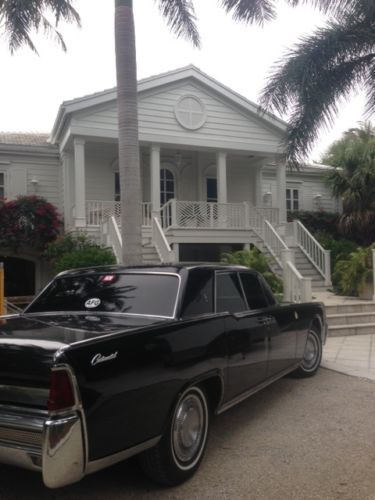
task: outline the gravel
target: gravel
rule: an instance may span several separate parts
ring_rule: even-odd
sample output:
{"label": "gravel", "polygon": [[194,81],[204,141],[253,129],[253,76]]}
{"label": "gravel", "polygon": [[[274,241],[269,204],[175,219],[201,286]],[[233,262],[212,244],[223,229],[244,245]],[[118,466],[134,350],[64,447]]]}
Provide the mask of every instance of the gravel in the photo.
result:
{"label": "gravel", "polygon": [[0,500],[21,499],[74,499],[85,500],[142,498],[163,499],[192,499],[307,500],[312,499],[375,500],[375,382],[321,369],[315,378],[301,380],[285,378],[253,396],[242,404],[215,418],[212,423],[210,439],[205,458],[197,474],[188,482],[176,488],[166,489],[152,483],[143,476],[134,459],[87,477],[79,483],[59,490],[48,490],[42,484],[39,474],[4,466],[0,466]]}

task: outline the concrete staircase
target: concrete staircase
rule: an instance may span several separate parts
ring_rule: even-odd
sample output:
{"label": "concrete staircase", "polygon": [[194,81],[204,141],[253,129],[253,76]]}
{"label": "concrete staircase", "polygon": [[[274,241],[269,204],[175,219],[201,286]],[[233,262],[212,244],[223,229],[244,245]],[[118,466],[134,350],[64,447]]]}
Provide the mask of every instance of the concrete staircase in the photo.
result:
{"label": "concrete staircase", "polygon": [[143,263],[146,265],[156,264],[160,264],[161,262],[160,258],[156,250],[154,245],[152,243],[152,232],[151,228],[144,227],[142,230],[142,253]]}
{"label": "concrete staircase", "polygon": [[333,305],[326,305],[326,309],[328,326],[328,335],[333,337],[353,335],[374,334],[375,332],[375,302],[353,302],[351,303]]}
{"label": "concrete staircase", "polygon": [[[323,277],[321,275],[299,247],[295,246],[289,246],[290,249],[294,251],[295,265],[302,276],[312,278],[312,291],[318,291],[325,290],[326,288]],[[254,234],[252,241],[255,246],[266,256],[270,264],[271,269],[278,277],[282,279],[282,269],[264,244],[263,239],[255,233]]]}

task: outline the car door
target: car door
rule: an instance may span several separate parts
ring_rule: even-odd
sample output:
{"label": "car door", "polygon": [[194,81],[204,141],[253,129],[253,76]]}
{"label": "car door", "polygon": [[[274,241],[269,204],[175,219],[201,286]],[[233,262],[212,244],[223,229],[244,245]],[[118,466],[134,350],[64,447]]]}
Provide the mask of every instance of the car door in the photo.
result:
{"label": "car door", "polygon": [[216,276],[215,285],[216,313],[226,312],[231,313],[225,319],[227,333],[228,353],[226,397],[227,401],[247,391],[261,382],[266,378],[267,370],[267,328],[265,324],[266,320],[262,311],[255,311],[249,310],[237,272],[217,272]]}
{"label": "car door", "polygon": [[278,305],[275,300],[272,293],[264,279],[258,275],[249,273],[242,273],[241,276],[242,285],[250,308],[263,308],[264,316],[267,325],[268,347],[268,363],[267,376],[271,377],[291,367],[296,361],[296,343],[297,339],[296,322],[297,317],[295,311],[292,307]]}

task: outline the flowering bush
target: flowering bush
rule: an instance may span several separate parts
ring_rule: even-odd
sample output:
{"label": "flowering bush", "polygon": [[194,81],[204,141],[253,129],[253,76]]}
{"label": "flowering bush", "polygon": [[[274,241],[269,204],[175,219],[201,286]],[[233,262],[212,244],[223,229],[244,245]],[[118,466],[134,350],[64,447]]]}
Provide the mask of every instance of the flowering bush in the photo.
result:
{"label": "flowering bush", "polygon": [[0,205],[0,247],[10,248],[15,251],[22,247],[32,248],[39,251],[43,251],[49,243],[55,240],[59,233],[62,223],[55,207],[44,199],[37,196],[19,196],[16,200],[6,201]]}

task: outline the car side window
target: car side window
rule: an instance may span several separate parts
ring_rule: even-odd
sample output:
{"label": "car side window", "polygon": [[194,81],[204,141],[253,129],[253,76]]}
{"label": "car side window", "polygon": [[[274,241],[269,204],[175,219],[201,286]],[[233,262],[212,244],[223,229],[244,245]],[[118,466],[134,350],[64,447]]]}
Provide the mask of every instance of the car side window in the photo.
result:
{"label": "car side window", "polygon": [[201,271],[203,270],[196,271],[190,271],[187,283],[185,297],[184,297],[181,316],[186,317],[196,316],[202,314],[213,313],[213,275],[212,271]]}
{"label": "car side window", "polygon": [[249,273],[240,273],[240,277],[246,298],[250,310],[251,309],[258,309],[268,307],[269,303],[266,296],[263,288],[259,279],[255,274]]}
{"label": "car side window", "polygon": [[243,298],[241,286],[238,277],[236,273],[218,273],[216,276],[216,312],[229,312],[233,313],[245,311],[247,308],[244,298]]}

